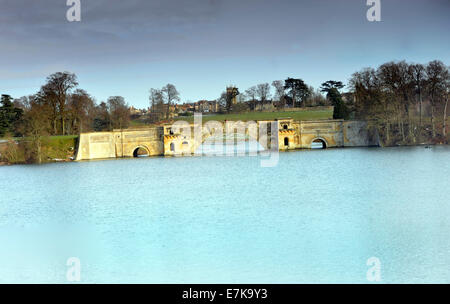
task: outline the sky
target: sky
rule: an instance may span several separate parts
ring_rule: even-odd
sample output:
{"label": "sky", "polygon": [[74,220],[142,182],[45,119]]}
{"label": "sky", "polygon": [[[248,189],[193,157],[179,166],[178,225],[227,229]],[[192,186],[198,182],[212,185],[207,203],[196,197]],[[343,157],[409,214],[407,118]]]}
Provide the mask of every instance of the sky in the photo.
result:
{"label": "sky", "polygon": [[0,0],[0,94],[11,94],[15,98],[36,93],[51,73],[67,71],[77,74],[80,89],[84,89],[99,102],[116,95],[123,96],[128,103],[138,108],[146,108],[149,104],[148,98],[150,88],[159,88],[171,82],[180,92],[181,102],[191,102],[203,99],[212,100],[218,98],[228,85],[236,85],[242,92],[253,85],[289,77],[300,78],[317,89],[326,80],[339,80],[346,83],[353,73],[365,67],[376,67],[385,62],[396,60],[425,63],[437,59],[450,65],[450,0],[381,0],[381,22],[368,22],[366,15],[369,8],[365,0],[122,0],[81,0],[81,22],[69,22],[66,18],[68,7],[65,0]]}

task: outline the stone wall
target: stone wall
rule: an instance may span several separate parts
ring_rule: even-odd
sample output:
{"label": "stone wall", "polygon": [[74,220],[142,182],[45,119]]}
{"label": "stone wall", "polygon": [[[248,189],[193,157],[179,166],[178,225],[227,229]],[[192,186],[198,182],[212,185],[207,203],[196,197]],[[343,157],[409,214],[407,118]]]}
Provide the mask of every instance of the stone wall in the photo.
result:
{"label": "stone wall", "polygon": [[97,132],[95,133],[84,133],[80,134],[79,139],[79,144],[78,146],[76,160],[88,160],[93,159],[114,158],[116,157],[115,148],[114,132]]}
{"label": "stone wall", "polygon": [[345,121],[343,124],[344,146],[347,147],[357,147],[378,146],[380,145],[379,141],[379,137],[376,130],[372,128],[369,128],[367,121]]}
{"label": "stone wall", "polygon": [[[200,142],[190,137],[168,124],[160,127],[151,127],[144,129],[115,130],[111,132],[85,133],[80,135],[76,160],[85,160],[136,156],[137,149],[142,148],[149,156],[162,155],[168,155],[193,154],[199,145],[209,137],[214,136],[214,132],[205,127],[200,132]],[[278,136],[278,150],[311,149],[313,142],[321,142],[326,148],[341,147],[352,147],[378,145],[372,138],[379,138],[370,132],[367,122],[361,121],[328,120],[308,121],[295,121],[291,119],[280,119],[273,122],[276,128],[271,127],[271,133],[276,132]],[[248,125],[244,125],[241,134],[249,135]],[[262,123],[272,123],[272,121],[260,121],[253,127],[260,128]],[[194,126],[189,124],[184,127],[193,132]],[[220,129],[224,130],[225,126],[221,125]],[[255,130],[255,134],[259,134],[259,130]]]}
{"label": "stone wall", "polygon": [[141,130],[133,130],[129,129],[125,130],[115,130],[112,132],[100,132],[84,133],[80,134],[76,160],[85,160],[124,157],[133,157],[136,149],[141,148],[145,149],[150,156],[160,155],[164,154],[162,139],[162,133],[161,128],[155,127]]}
{"label": "stone wall", "polygon": [[368,146],[369,142],[368,133],[367,123],[362,121],[346,121],[343,125],[344,146],[349,147]]}
{"label": "stone wall", "polygon": [[320,120],[318,121],[300,121],[298,124],[298,133],[300,138],[298,148],[301,149],[310,149],[313,142],[316,141],[322,141],[325,145],[326,148],[339,147],[343,147],[342,126],[343,120]]}

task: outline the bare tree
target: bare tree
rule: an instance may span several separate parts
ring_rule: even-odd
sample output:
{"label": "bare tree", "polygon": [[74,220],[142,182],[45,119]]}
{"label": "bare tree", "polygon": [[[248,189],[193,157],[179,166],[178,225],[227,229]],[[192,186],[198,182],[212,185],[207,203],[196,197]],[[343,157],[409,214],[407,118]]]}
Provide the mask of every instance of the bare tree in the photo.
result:
{"label": "bare tree", "polygon": [[255,110],[256,106],[256,102],[257,90],[256,86],[253,86],[251,87],[245,91],[245,93],[249,98],[249,104],[250,110]]}
{"label": "bare tree", "polygon": [[326,98],[325,98],[320,90],[321,89],[314,89],[311,85],[309,88],[310,94],[307,99],[308,105],[311,106],[322,106],[329,105],[330,103],[330,101]]}
{"label": "bare tree", "polygon": [[272,82],[272,86],[273,86],[275,90],[275,94],[274,95],[278,102],[278,105],[284,107],[285,101],[285,86],[284,81],[280,80],[276,80]]}
{"label": "bare tree", "polygon": [[422,90],[425,84],[425,67],[421,64],[414,64],[410,66],[410,72],[412,76],[414,85],[415,86],[415,90],[419,100],[419,139],[420,139],[422,128],[423,105],[423,99],[422,101],[423,94]]}
{"label": "bare tree", "polygon": [[270,96],[271,95],[270,90],[270,85],[267,83],[261,83],[263,84],[258,84],[257,87],[256,92],[259,99],[260,105],[260,110],[262,111],[264,105]]}
{"label": "bare tree", "polygon": [[47,85],[42,86],[40,90],[36,95],[36,101],[41,104],[46,104],[51,110],[51,118],[50,116],[52,130],[52,134],[55,135],[58,133],[57,128],[58,130],[58,126],[57,122],[59,114],[58,100],[56,95],[50,85],[46,84]]}
{"label": "bare tree", "polygon": [[25,111],[29,110],[31,106],[31,101],[34,96],[30,96],[23,96],[14,100],[13,102],[15,107],[19,108]]}
{"label": "bare tree", "polygon": [[216,99],[216,102],[219,104],[220,112],[222,112],[226,111],[227,105],[227,94],[224,90],[224,93],[223,91],[218,99]]}
{"label": "bare tree", "polygon": [[447,79],[445,91],[445,102],[443,114],[443,136],[446,137],[447,133],[446,134],[447,124],[447,118],[448,100],[450,89],[450,82],[448,78]]}
{"label": "bare tree", "polygon": [[411,122],[409,112],[411,86],[413,82],[411,77],[408,72],[409,68],[407,64],[403,61],[398,63],[394,62],[389,62],[380,66],[379,71],[379,76],[384,87],[390,95],[392,104],[396,107],[398,129],[399,129],[403,141],[407,140],[405,134],[404,117],[408,116],[408,123],[409,133],[411,136]]}
{"label": "bare tree", "polygon": [[446,82],[449,76],[448,66],[446,66],[440,61],[435,60],[429,63],[426,68],[428,93],[429,91],[431,106],[431,117],[432,131],[432,135],[434,138],[436,134],[435,127],[435,108],[437,107],[438,101],[443,94],[445,90]]}
{"label": "bare tree", "polygon": [[41,163],[43,160],[43,153],[42,149],[43,141],[43,136],[47,135],[50,128],[50,123],[51,110],[48,104],[43,103],[37,98],[31,98],[29,110],[25,113],[24,117],[25,133],[29,139],[25,153],[25,157],[27,161]]}
{"label": "bare tree", "polygon": [[391,118],[395,116],[394,105],[391,98],[392,94],[385,88],[380,76],[380,71],[372,68],[365,68],[361,71],[353,74],[349,85],[352,90],[355,97],[355,114],[358,119],[369,119],[371,124],[378,129],[378,131],[385,144],[389,145],[391,142]]}
{"label": "bare tree", "polygon": [[164,93],[167,103],[166,119],[170,118],[169,117],[170,111],[171,104],[172,106],[175,102],[180,100],[179,95],[179,93],[176,88],[173,84],[167,84],[166,86],[161,89],[162,93]]}
{"label": "bare tree", "polygon": [[103,100],[99,105],[95,107],[94,112],[93,128],[95,131],[99,131],[110,130],[111,128],[111,120],[110,115],[108,110],[108,106]]}
{"label": "bare tree", "polygon": [[78,85],[77,78],[75,74],[67,72],[57,72],[47,77],[47,83],[45,87],[50,98],[54,100],[50,102],[55,102],[58,108],[60,120],[61,128],[61,134],[65,135],[65,129],[66,111],[65,111],[67,100],[70,90]]}
{"label": "bare tree", "polygon": [[[402,62],[389,62],[382,65],[376,70],[369,68],[353,74],[350,84],[355,101],[355,114],[357,118],[369,119],[378,130],[380,135],[385,138],[388,145],[394,143],[399,139],[404,143],[416,143],[416,134],[420,136],[420,142],[426,133],[422,132],[424,125],[431,125],[431,134],[427,134],[427,141],[433,141],[437,134],[436,125],[436,111],[444,110],[444,115],[442,135],[446,136],[446,125],[448,102],[449,71],[447,66],[440,61],[433,61],[424,66],[420,64],[410,64]],[[423,117],[430,114],[423,111],[423,104],[424,100],[429,100],[431,112],[431,122],[424,121]],[[420,127],[416,129],[414,116],[416,107],[420,113]]]}
{"label": "bare tree", "polygon": [[150,109],[152,112],[155,111],[157,103],[157,99],[158,91],[157,89],[151,88],[150,91],[149,102],[150,100]]}
{"label": "bare tree", "polygon": [[69,104],[69,114],[71,117],[71,123],[70,127],[72,132],[70,133],[80,133],[89,129],[92,124],[93,117],[94,115],[95,103],[92,97],[85,91],[81,89],[78,89],[70,95],[68,106]]}
{"label": "bare tree", "polygon": [[161,119],[166,116],[166,108],[164,104],[164,95],[161,89],[153,89],[153,87],[150,91],[150,95],[151,111],[152,115],[151,119],[155,121],[159,121]]}
{"label": "bare tree", "polygon": [[109,113],[110,113],[112,127],[120,129],[127,128],[129,125],[130,117],[129,108],[125,101],[123,97],[119,96],[113,96],[108,98],[107,102],[108,102]]}

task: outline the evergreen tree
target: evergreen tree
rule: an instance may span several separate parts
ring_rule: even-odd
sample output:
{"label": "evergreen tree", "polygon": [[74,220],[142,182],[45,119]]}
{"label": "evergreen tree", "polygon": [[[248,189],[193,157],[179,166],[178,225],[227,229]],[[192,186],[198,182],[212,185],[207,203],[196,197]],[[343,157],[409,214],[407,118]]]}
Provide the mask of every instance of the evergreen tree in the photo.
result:
{"label": "evergreen tree", "polygon": [[16,135],[16,131],[18,122],[20,121],[23,114],[23,110],[14,106],[12,99],[10,95],[2,94],[0,102],[1,103],[0,110],[0,137],[3,137],[7,133],[11,133]]}
{"label": "evergreen tree", "polygon": [[334,107],[333,119],[348,119],[350,113],[342,98],[342,96],[339,90],[345,86],[339,81],[335,81],[331,80],[322,84],[321,91],[327,93],[327,97],[331,102]]}

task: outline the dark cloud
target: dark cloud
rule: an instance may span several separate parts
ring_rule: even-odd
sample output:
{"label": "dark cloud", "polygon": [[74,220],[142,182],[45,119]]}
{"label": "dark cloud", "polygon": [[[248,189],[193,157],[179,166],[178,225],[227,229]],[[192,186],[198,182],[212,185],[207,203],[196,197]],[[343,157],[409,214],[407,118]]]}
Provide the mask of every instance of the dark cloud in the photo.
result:
{"label": "dark cloud", "polygon": [[362,52],[369,54],[382,45],[392,48],[417,49],[420,43],[443,48],[450,44],[445,38],[449,27],[450,0],[420,1],[382,0],[382,22],[377,24],[366,22],[366,0],[271,0],[82,0],[82,22],[67,22],[65,15],[68,8],[65,0],[0,0],[0,78],[15,77],[45,73],[52,67],[66,67],[70,69],[82,67],[105,69],[114,65],[165,62],[170,65],[178,61],[214,60],[229,58],[264,58],[263,62],[275,62],[277,57],[289,55],[313,58],[322,57],[325,61],[349,54],[361,58]]}
{"label": "dark cloud", "polygon": [[[199,56],[244,55],[265,55],[281,50],[285,52],[328,47],[339,41],[346,41],[349,34],[358,39],[364,39],[363,28],[368,28],[367,35],[379,35],[370,30],[365,18],[366,2],[360,0],[338,1],[323,0],[307,1],[205,0],[160,0],[156,1],[140,0],[82,0],[82,22],[68,23],[65,18],[67,7],[64,0],[0,0],[1,11],[0,24],[1,42],[11,44],[7,54],[0,50],[2,58],[9,57],[7,63],[19,61],[31,63],[36,60],[45,61],[61,60],[69,55],[77,63],[88,63],[124,55],[124,51],[137,60],[160,58]],[[411,26],[408,16],[412,11],[418,14],[431,14],[444,6],[448,8],[448,2],[440,1],[410,1],[406,2],[398,1],[382,1],[384,16],[392,16],[396,29],[401,29],[402,25]],[[430,22],[443,22],[438,15]],[[409,9],[408,6],[418,6],[419,10]],[[8,53],[11,48],[16,48],[15,54]],[[388,29],[383,35],[389,35],[393,29]]]}

